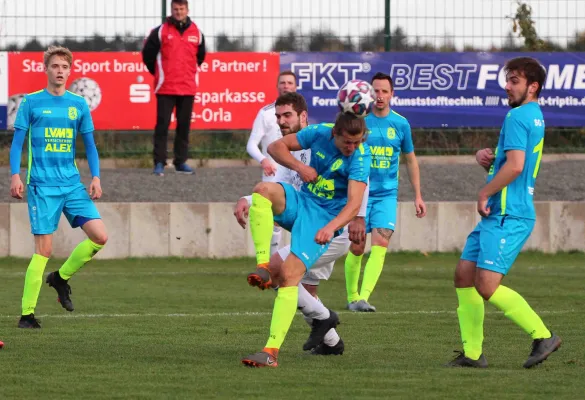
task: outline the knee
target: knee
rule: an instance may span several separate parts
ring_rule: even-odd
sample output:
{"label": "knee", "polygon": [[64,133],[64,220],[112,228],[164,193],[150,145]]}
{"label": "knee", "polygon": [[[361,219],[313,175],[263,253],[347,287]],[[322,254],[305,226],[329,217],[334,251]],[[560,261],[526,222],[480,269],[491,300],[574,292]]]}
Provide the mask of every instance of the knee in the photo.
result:
{"label": "knee", "polygon": [[480,279],[476,279],[474,284],[477,291],[484,300],[489,300],[493,294],[495,290],[491,285],[485,282]]}
{"label": "knee", "polygon": [[464,265],[462,261],[460,261],[457,266],[454,276],[454,286],[457,288],[465,288],[474,286],[475,274],[475,268]]}
{"label": "knee", "polygon": [[300,282],[305,272],[304,266],[303,268],[286,268],[281,271],[280,280],[280,287],[286,287],[297,286]]}
{"label": "knee", "polygon": [[108,239],[107,233],[106,232],[102,232],[95,235],[90,240],[96,244],[103,246],[107,243]]}
{"label": "knee", "polygon": [[50,258],[52,254],[52,244],[46,244],[42,243],[38,245],[37,244],[35,251],[35,253],[42,256],[46,258]]}
{"label": "knee", "polygon": [[269,192],[269,185],[265,182],[261,182],[257,184],[256,185],[253,190],[253,193],[256,193],[262,195],[263,197],[267,197]]}
{"label": "knee", "polygon": [[358,257],[363,255],[365,251],[365,242],[361,244],[356,244],[352,242],[350,246],[350,251],[354,256],[358,256]]}

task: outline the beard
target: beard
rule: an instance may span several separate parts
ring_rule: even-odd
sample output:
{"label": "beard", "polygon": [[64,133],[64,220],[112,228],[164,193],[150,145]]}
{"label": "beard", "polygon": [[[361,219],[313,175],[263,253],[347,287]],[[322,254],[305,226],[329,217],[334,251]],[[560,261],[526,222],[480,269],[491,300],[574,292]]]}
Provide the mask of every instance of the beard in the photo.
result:
{"label": "beard", "polygon": [[283,136],[296,133],[300,131],[301,130],[301,126],[300,122],[294,125],[280,125],[281,132],[283,135]]}
{"label": "beard", "polygon": [[509,101],[509,105],[513,108],[515,108],[523,104],[527,97],[528,92],[528,88],[527,87],[525,91],[523,94],[517,101],[513,101],[511,100]]}

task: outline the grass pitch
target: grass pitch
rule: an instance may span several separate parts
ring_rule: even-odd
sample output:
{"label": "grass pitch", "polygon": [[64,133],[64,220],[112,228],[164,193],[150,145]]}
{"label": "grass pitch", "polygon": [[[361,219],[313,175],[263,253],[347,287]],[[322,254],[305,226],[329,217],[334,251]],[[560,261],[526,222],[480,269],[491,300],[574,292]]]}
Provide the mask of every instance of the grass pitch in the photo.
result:
{"label": "grass pitch", "polygon": [[[342,260],[338,262],[331,280],[322,283],[319,294],[326,305],[340,312],[339,332],[346,345],[345,355],[324,357],[308,356],[301,350],[309,328],[298,313],[280,353],[278,369],[248,369],[239,364],[242,357],[262,349],[267,339],[274,293],[247,287],[246,275],[255,266],[252,260],[133,259],[91,262],[71,281],[75,311],[69,314],[57,303],[55,290],[43,284],[36,313],[41,320],[42,330],[23,330],[16,328],[27,259],[0,259],[1,290],[0,295],[0,338],[6,345],[0,352],[0,399],[51,398],[58,399],[125,398],[210,398],[341,399],[398,398],[429,399],[452,398],[479,399],[578,399],[585,395],[585,336],[582,329],[585,322],[585,255],[581,253],[550,255],[523,252],[504,283],[521,293],[543,318],[546,324],[563,338],[563,346],[543,364],[529,371],[521,368],[530,351],[531,338],[490,305],[486,304],[484,352],[491,366],[486,370],[450,369],[442,366],[461,347],[456,313],[457,299],[451,283],[457,254],[413,254],[391,253],[370,302],[378,308],[377,313],[357,314],[345,311],[345,286]],[[60,260],[50,260],[45,273],[59,268]]]}

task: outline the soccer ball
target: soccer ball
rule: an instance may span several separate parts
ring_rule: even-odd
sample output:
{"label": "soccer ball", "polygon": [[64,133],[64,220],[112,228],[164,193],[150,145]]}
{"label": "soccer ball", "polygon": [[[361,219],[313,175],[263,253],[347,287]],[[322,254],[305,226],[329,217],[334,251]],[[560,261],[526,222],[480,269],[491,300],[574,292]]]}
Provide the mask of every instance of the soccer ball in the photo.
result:
{"label": "soccer ball", "polygon": [[356,79],[346,82],[340,89],[337,95],[337,99],[338,105],[342,112],[347,113],[351,113],[359,117],[364,117],[369,114],[375,101],[375,92],[372,86],[366,81]]}
{"label": "soccer ball", "polygon": [[18,109],[25,95],[26,94],[22,93],[13,95],[8,99],[7,110],[7,129],[13,129]]}
{"label": "soccer ball", "polygon": [[101,102],[102,94],[101,89],[96,81],[87,77],[83,77],[78,79],[74,80],[69,88],[70,91],[83,97],[86,101],[90,110],[91,111],[95,110]]}

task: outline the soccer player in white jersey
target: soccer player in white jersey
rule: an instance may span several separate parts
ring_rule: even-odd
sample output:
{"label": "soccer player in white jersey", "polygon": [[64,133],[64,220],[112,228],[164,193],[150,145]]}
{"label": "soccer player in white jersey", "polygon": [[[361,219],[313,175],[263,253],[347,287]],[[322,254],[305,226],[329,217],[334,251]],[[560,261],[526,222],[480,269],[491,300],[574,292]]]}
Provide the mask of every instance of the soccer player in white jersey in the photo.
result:
{"label": "soccer player in white jersey", "polygon": [[[275,116],[275,103],[272,103],[260,109],[257,115],[246,147],[248,154],[254,159],[261,164],[262,170],[262,181],[276,182],[276,174],[279,167],[267,152],[268,146],[276,140],[280,139],[282,135]],[[285,93],[296,92],[297,80],[296,75],[291,71],[287,70],[281,72],[278,77],[277,84],[277,88],[279,96]],[[282,229],[275,224],[271,241],[271,255],[277,251],[282,235]],[[261,146],[262,150],[258,147]]]}
{"label": "soccer player in white jersey", "polygon": [[[305,275],[299,285],[299,293],[298,306],[307,322],[311,327],[311,333],[307,341],[303,346],[303,350],[310,350],[313,355],[341,355],[344,350],[344,344],[332,324],[334,316],[318,299],[317,291],[320,280],[327,280],[331,275],[335,261],[347,253],[350,245],[349,235],[347,226],[341,235],[333,239],[328,249]],[[307,126],[307,105],[305,100],[299,93],[288,93],[278,97],[275,106],[275,115],[283,135],[294,134]],[[269,267],[272,279],[272,287],[277,289],[278,274],[283,263],[290,252],[290,246],[285,246],[271,256]],[[289,183],[298,191],[304,182],[296,172],[284,167],[279,167],[276,177],[277,181]],[[252,202],[251,196],[241,197],[236,205],[234,213],[239,224],[244,228],[246,227],[248,211]],[[311,149],[292,151],[293,156],[304,164],[309,165],[311,156]],[[367,204],[367,190],[359,215],[364,216]]]}

